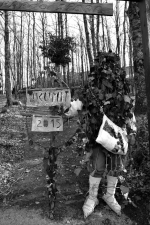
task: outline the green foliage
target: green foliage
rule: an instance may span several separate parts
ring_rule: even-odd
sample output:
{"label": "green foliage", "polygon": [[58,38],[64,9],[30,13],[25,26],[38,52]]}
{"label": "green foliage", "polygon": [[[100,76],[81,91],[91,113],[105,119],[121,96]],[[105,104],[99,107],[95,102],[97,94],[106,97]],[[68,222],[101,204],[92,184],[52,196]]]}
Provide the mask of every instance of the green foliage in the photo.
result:
{"label": "green foliage", "polygon": [[148,166],[150,171],[150,163],[147,164],[147,163],[149,160],[149,144],[148,140],[149,135],[148,130],[148,124],[147,117],[143,115],[141,115],[137,117],[137,122],[138,128],[136,138],[136,145],[132,152],[132,156],[134,160],[133,161],[133,166],[138,172],[139,170],[144,171],[146,168],[148,164]]}
{"label": "green foliage", "polygon": [[130,96],[130,85],[125,76],[126,76],[125,71],[121,68],[120,64],[120,60],[118,56],[114,53],[110,52],[106,53],[101,51],[96,59],[96,65],[91,68],[89,76],[89,81],[87,85],[83,88],[81,92],[80,99],[83,103],[84,107],[84,113],[81,119],[83,124],[86,124],[86,130],[89,140],[94,144],[102,121],[103,114],[102,111],[116,124],[121,127],[125,124],[125,120],[132,117],[131,111],[133,107],[132,99],[130,103],[124,100],[124,96]]}
{"label": "green foliage", "polygon": [[128,174],[126,174],[126,179],[131,189],[131,192],[133,192],[135,197],[135,201],[137,201],[139,197],[146,197],[149,192],[150,194],[150,160],[149,155],[148,128],[148,123],[147,118],[145,115],[140,116],[142,115],[136,117],[137,123],[137,128],[136,143],[134,146],[130,147],[129,152],[128,165],[127,163]]}
{"label": "green foliage", "polygon": [[42,55],[43,53],[44,57],[48,57],[51,61],[51,62],[56,64],[57,65],[63,65],[63,66],[71,62],[70,51],[75,51],[76,44],[75,43],[74,38],[70,37],[69,36],[64,38],[55,36],[50,34],[47,40],[46,41],[46,46],[43,42],[39,47],[42,51]]}

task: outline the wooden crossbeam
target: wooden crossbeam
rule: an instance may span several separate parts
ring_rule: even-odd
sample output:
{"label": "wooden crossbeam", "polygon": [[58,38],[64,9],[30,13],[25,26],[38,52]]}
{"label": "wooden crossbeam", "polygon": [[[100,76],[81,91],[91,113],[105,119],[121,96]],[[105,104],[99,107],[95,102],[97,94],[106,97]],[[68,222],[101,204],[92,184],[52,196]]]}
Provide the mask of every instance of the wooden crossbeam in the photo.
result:
{"label": "wooden crossbeam", "polygon": [[113,4],[111,3],[97,3],[93,4],[89,3],[70,2],[58,1],[54,2],[28,1],[24,0],[20,1],[6,0],[0,1],[0,10],[15,11],[35,12],[40,12],[55,13],[59,13],[78,14],[99,15],[112,16],[113,14]]}

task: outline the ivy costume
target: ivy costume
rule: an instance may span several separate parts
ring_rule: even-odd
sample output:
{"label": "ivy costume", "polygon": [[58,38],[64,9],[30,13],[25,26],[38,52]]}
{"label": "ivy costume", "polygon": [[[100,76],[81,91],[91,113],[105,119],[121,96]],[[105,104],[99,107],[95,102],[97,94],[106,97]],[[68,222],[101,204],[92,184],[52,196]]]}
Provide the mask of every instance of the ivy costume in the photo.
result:
{"label": "ivy costume", "polygon": [[[129,135],[134,135],[136,131],[135,122],[135,118],[133,112],[133,104],[134,102],[130,93],[130,85],[126,77],[125,71],[120,67],[120,59],[115,53],[109,52],[108,53],[100,52],[97,57],[95,65],[91,69],[87,85],[83,89],[80,98],[83,104],[83,113],[81,117],[81,123],[84,128],[88,138],[89,142],[86,149],[87,152],[91,152],[90,163],[92,166],[92,170],[89,176],[89,194],[84,203],[83,208],[84,216],[85,218],[91,214],[98,203],[97,195],[100,183],[105,174],[107,178],[107,185],[106,192],[102,198],[115,213],[121,216],[121,207],[116,200],[114,194],[115,196],[116,187],[120,171],[124,170],[124,160],[128,147],[125,147],[125,141],[128,146],[128,140]],[[107,125],[103,129],[103,139],[100,134],[101,142],[97,143],[96,141],[100,132],[100,129],[103,123],[104,116],[105,114],[114,125],[104,124]],[[121,130],[116,132],[116,127]],[[106,132],[108,136],[109,138],[105,137]]]}

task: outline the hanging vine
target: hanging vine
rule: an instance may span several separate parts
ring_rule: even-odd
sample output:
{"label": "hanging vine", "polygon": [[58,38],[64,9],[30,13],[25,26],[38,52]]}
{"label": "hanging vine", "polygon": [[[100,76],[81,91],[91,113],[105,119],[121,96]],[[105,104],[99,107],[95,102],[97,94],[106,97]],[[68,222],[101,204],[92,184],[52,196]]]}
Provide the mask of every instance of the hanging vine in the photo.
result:
{"label": "hanging vine", "polygon": [[43,55],[51,60],[51,62],[57,64],[55,65],[60,65],[64,66],[70,62],[71,62],[71,57],[70,53],[71,51],[75,51],[76,44],[74,40],[74,38],[68,36],[63,38],[61,37],[59,37],[49,34],[48,38],[46,42],[48,44],[44,45],[42,42],[41,45],[38,47],[41,48],[42,52]]}

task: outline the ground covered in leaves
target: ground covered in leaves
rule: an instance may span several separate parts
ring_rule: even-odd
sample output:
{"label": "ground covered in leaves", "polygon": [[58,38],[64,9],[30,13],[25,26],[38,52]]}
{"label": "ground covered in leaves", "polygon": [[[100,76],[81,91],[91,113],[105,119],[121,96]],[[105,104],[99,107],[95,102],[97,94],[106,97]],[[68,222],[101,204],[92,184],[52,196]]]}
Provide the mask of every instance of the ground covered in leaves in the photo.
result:
{"label": "ground covered in leaves", "polygon": [[[1,161],[0,166],[0,224],[3,225],[48,225],[70,224],[74,225],[78,224],[95,225],[150,225],[150,162],[148,159],[148,144],[147,123],[144,115],[139,117],[138,121],[139,131],[137,137],[137,142],[132,152],[128,165],[129,171],[128,180],[130,188],[129,196],[131,201],[130,202],[123,199],[118,190],[116,197],[122,207],[122,215],[120,218],[107,207],[100,197],[99,204],[96,208],[94,213],[85,220],[83,217],[82,208],[88,189],[88,171],[83,169],[78,178],[74,172],[75,168],[79,166],[82,158],[76,150],[76,143],[67,147],[59,154],[57,162],[58,167],[57,178],[57,186],[58,190],[55,211],[55,218],[52,222],[48,217],[48,200],[46,188],[46,175],[43,169],[43,147],[48,147],[50,142],[50,138],[49,134],[30,133],[31,120],[21,116],[19,109],[15,108],[4,114],[1,114],[0,121],[0,130],[1,134],[0,145],[0,157]],[[73,135],[78,126],[75,119],[69,123],[65,123],[63,132],[58,133],[55,142],[55,146],[61,146]],[[132,159],[134,159],[134,164]]]}

